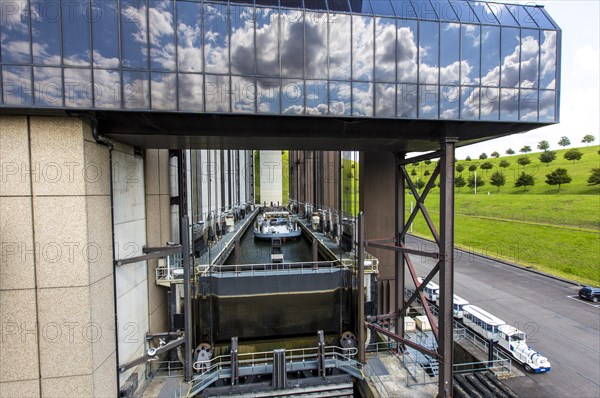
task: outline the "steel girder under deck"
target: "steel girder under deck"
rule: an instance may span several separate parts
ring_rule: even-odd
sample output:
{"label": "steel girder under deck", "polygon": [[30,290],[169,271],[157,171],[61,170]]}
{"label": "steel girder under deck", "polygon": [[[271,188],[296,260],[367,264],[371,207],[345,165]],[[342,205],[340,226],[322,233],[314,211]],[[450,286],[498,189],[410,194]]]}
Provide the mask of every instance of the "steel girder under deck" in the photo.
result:
{"label": "steel girder under deck", "polygon": [[[392,313],[371,317],[366,322],[367,327],[439,360],[440,368],[438,387],[438,397],[452,397],[453,393],[452,377],[453,355],[453,315],[452,308],[453,302],[454,248],[454,190],[455,138],[445,138],[441,143],[441,147],[439,151],[407,159],[403,153],[396,155],[396,206],[395,211],[396,221],[395,236],[389,239],[359,240],[359,246],[376,248],[396,251],[395,272],[396,288],[395,299],[396,311]],[[427,318],[431,325],[437,344],[437,353],[404,338],[404,318],[407,310],[417,297],[422,301]],[[406,247],[405,242],[406,233],[420,210],[431,232],[437,246],[437,252],[425,251]],[[406,165],[415,162],[439,157],[439,161],[428,181],[421,195],[406,170]],[[425,199],[433,187],[438,176],[440,177],[440,225],[439,232],[434,224],[425,206]],[[440,298],[438,324],[434,319],[422,289],[439,273]],[[414,254],[437,259],[436,263],[421,284],[409,255]],[[406,221],[404,195],[406,183],[416,201],[416,206]],[[407,301],[404,295],[405,279],[406,268],[416,287],[415,291]],[[385,319],[395,319],[396,333],[389,332],[373,323]]]}

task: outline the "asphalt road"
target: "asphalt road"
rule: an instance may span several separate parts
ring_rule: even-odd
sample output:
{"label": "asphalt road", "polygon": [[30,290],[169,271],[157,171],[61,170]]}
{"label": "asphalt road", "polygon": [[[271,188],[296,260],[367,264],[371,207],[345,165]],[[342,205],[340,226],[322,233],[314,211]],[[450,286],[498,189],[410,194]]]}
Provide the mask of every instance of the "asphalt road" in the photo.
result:
{"label": "asphalt road", "polygon": [[[468,253],[457,251],[455,255],[455,293],[463,298],[527,333],[529,345],[548,358],[553,368],[548,374],[529,374],[504,381],[522,397],[600,397],[600,305],[576,298],[579,286]],[[421,275],[425,276],[434,264],[433,260],[418,256],[411,256],[414,266]],[[433,245],[423,240],[407,237],[407,244],[420,246],[432,251]],[[412,282],[407,282],[407,287],[411,287]]]}

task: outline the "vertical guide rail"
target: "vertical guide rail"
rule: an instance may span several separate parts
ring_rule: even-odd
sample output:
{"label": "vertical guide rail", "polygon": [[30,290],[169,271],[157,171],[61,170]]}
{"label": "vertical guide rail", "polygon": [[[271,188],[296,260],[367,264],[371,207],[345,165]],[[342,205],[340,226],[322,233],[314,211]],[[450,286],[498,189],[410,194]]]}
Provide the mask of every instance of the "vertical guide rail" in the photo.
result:
{"label": "vertical guide rail", "polygon": [[184,271],[184,312],[185,344],[186,359],[185,368],[185,382],[191,381],[193,360],[192,353],[192,325],[191,302],[191,278],[190,259],[189,224],[187,200],[187,170],[186,153],[184,149],[178,152],[178,192],[179,200],[180,230],[180,240],[182,247],[182,259]]}
{"label": "vertical guide rail", "polygon": [[443,153],[440,158],[440,169],[441,173],[440,180],[440,242],[439,247],[440,259],[439,263],[440,267],[439,275],[440,287],[439,326],[438,352],[441,356],[439,381],[438,388],[438,398],[452,397],[453,393],[452,367],[453,363],[453,308],[454,240],[454,160],[456,139],[447,137],[442,142]]}
{"label": "vertical guide rail", "polygon": [[364,213],[361,211],[358,216],[358,235],[356,251],[358,280],[358,310],[357,308],[358,316],[357,326],[358,332],[358,362],[365,363],[365,353],[366,349],[365,344],[365,327],[364,323],[365,319],[364,312],[364,249],[365,245],[364,240]]}
{"label": "vertical guide rail", "polygon": [[[405,225],[405,183],[403,174],[401,168],[401,162],[406,158],[404,153],[396,153],[395,172],[395,183],[396,187],[395,192],[396,196],[395,217],[395,244],[398,248],[404,246],[404,239],[401,233]],[[395,282],[396,280],[395,295],[396,327],[395,331],[397,335],[404,337],[404,320],[405,312],[400,310],[404,308],[405,298],[404,292],[405,284],[404,261],[404,254],[400,251],[395,251]]]}

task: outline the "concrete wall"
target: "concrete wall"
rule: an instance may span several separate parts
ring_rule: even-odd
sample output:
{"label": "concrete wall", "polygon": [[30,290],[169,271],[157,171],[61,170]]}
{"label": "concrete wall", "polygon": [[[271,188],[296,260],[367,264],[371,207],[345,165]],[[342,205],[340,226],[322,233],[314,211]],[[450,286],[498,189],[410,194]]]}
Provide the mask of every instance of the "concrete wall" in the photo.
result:
{"label": "concrete wall", "polygon": [[0,163],[1,167],[0,194],[0,324],[2,328],[0,364],[0,397],[113,396],[117,395],[114,325],[114,301],[108,148],[95,144],[88,125],[79,118],[0,116]]}
{"label": "concrete wall", "polygon": [[281,151],[260,151],[260,199],[262,203],[267,203],[282,204],[282,156]]}

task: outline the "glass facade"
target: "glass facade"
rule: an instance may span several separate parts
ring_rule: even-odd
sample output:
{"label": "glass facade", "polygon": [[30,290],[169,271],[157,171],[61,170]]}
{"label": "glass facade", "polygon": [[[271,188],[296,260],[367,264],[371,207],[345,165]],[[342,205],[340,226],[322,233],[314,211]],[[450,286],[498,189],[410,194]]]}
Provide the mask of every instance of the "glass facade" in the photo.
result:
{"label": "glass facade", "polygon": [[347,117],[506,121],[554,123],[558,121],[560,37],[562,33],[542,7],[457,0],[235,0],[228,1],[88,0],[37,1],[0,0],[0,107],[125,110],[162,112],[275,114]]}

